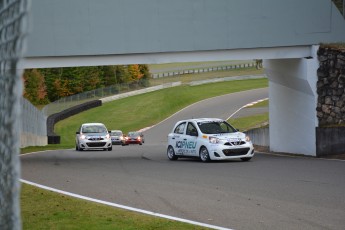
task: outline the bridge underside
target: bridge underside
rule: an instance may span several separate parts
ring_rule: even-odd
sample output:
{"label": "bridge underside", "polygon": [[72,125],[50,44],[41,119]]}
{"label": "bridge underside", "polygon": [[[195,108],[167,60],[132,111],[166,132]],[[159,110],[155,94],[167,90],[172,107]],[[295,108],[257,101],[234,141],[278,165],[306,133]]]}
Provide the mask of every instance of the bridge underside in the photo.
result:
{"label": "bridge underside", "polygon": [[28,57],[24,58],[20,64],[20,68],[24,69],[31,68],[45,68],[62,67],[85,66],[117,65],[136,64],[155,64],[181,62],[194,62],[213,61],[236,60],[265,59],[277,59],[306,58],[312,56],[312,51],[310,46],[295,46],[291,47],[256,48],[225,50],[202,51],[170,52],[135,54],[119,54],[109,55],[77,56]]}

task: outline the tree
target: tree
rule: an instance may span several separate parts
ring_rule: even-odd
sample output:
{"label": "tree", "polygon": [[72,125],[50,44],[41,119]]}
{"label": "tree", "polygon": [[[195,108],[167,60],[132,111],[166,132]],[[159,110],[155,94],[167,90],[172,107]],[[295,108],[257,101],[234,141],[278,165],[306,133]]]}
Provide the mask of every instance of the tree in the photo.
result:
{"label": "tree", "polygon": [[124,66],[116,66],[115,69],[115,74],[116,84],[126,83],[130,81],[129,72],[128,74],[128,69]]}
{"label": "tree", "polygon": [[140,82],[140,86],[141,85],[145,87],[148,87],[150,84],[149,80],[151,76],[150,74],[148,65],[142,65],[144,64],[140,65],[139,64],[139,69],[141,73],[142,75],[143,73],[143,76]]}
{"label": "tree", "polygon": [[47,87],[47,93],[49,101],[53,102],[59,99],[59,96],[55,87],[55,81],[57,78],[61,78],[63,70],[63,68],[48,68],[46,69],[39,69],[38,71],[44,76],[46,85]]}
{"label": "tree", "polygon": [[105,86],[110,86],[116,84],[117,84],[116,73],[116,66],[102,66],[99,68],[102,73],[102,84]]}
{"label": "tree", "polygon": [[150,74],[148,65],[144,64],[140,64],[142,65],[139,65],[139,69],[141,74],[143,74],[143,78],[142,76],[143,79],[148,79],[152,76]]}
{"label": "tree", "polygon": [[141,79],[141,78],[145,75],[140,72],[140,70],[139,65],[137,64],[133,65],[129,65],[128,67],[128,71],[130,75],[130,80],[135,81],[137,81]]}
{"label": "tree", "polygon": [[59,98],[63,97],[67,97],[67,96],[71,95],[71,94],[68,88],[68,80],[60,79],[56,79],[54,82],[54,86],[56,90],[56,93]]}
{"label": "tree", "polygon": [[35,105],[48,103],[47,90],[44,77],[40,72],[35,69],[25,70],[23,77],[24,83],[24,94],[23,96]]}

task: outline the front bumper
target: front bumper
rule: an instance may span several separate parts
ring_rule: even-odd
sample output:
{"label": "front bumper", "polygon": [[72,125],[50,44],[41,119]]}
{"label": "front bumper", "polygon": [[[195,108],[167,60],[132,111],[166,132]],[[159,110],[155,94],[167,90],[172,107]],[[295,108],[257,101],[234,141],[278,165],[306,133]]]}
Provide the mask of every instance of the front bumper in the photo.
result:
{"label": "front bumper", "polygon": [[252,144],[251,143],[247,143],[247,144],[236,146],[215,145],[212,145],[209,149],[209,155],[211,160],[228,160],[233,159],[250,158],[254,156],[254,148]]}
{"label": "front bumper", "polygon": [[112,144],[115,145],[120,145],[124,143],[122,140],[112,140]]}
{"label": "front bumper", "polygon": [[88,141],[80,141],[79,143],[79,147],[83,149],[103,149],[112,147],[112,145],[111,140],[107,141],[90,141],[86,140]]}
{"label": "front bumper", "polygon": [[125,143],[126,145],[131,144],[142,144],[142,141],[134,140],[127,140]]}

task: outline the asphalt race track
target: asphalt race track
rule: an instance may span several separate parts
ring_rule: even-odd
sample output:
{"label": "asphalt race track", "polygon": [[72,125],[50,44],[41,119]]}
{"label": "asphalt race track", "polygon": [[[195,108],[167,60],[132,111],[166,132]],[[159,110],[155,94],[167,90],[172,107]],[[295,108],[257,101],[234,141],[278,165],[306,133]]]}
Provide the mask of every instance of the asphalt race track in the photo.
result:
{"label": "asphalt race track", "polygon": [[145,143],[141,146],[134,145],[126,146],[114,146],[112,151],[86,151],[78,152],[74,150],[50,151],[21,156],[22,172],[22,179],[58,189],[106,201],[222,227],[233,229],[345,229],[345,161],[283,156],[259,153],[249,162],[234,161],[203,163],[196,159],[180,159],[176,161],[168,161],[166,154],[166,138],[176,120],[194,117],[213,117],[226,118],[243,105],[256,100],[268,97],[268,88],[227,95],[206,100],[192,105],[145,132]]}

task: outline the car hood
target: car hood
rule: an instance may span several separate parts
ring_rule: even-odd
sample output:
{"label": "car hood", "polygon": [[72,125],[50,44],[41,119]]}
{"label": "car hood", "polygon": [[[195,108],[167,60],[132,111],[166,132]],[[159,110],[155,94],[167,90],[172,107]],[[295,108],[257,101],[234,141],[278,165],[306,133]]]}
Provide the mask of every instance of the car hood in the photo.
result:
{"label": "car hood", "polygon": [[97,137],[101,136],[105,136],[108,134],[106,133],[83,133],[83,135],[85,135],[86,137],[99,136]]}
{"label": "car hood", "polygon": [[245,140],[246,135],[244,133],[240,132],[237,132],[233,133],[228,133],[214,134],[210,134],[207,136],[212,137],[216,137],[220,139],[221,140],[228,141],[230,139],[235,139],[239,140],[237,139]]}

